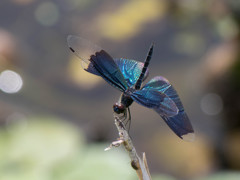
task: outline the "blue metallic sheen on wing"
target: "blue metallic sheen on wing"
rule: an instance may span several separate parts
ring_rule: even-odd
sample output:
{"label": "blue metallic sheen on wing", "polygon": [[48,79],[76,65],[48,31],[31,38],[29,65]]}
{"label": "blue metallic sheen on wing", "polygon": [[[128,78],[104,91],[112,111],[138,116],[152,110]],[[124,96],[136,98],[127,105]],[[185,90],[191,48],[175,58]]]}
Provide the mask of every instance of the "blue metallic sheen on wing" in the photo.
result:
{"label": "blue metallic sheen on wing", "polygon": [[176,116],[174,115],[178,114],[178,109],[176,105],[173,100],[172,100],[165,94],[153,89],[147,89],[143,90],[137,90],[133,92],[131,96],[133,100],[142,105],[149,108],[152,108],[157,111],[161,114],[167,116]]}
{"label": "blue metallic sheen on wing", "polygon": [[[144,65],[144,63],[129,59],[119,58],[121,59],[114,59],[115,63],[117,64],[125,79],[129,87],[134,86],[137,81],[141,73],[142,69]],[[148,74],[148,69],[144,77],[145,80]]]}
{"label": "blue metallic sheen on wing", "polygon": [[168,80],[163,77],[159,76],[158,76],[156,77],[155,77],[146,84],[142,89],[144,90],[149,89],[153,89],[163,93],[174,101],[179,111],[177,115],[171,116],[170,117],[162,114],[162,113],[155,109],[155,110],[165,121],[172,130],[181,138],[182,138],[182,136],[187,134],[189,133],[193,133],[194,131],[187,115],[182,104],[178,95],[176,91],[173,87],[169,82]]}

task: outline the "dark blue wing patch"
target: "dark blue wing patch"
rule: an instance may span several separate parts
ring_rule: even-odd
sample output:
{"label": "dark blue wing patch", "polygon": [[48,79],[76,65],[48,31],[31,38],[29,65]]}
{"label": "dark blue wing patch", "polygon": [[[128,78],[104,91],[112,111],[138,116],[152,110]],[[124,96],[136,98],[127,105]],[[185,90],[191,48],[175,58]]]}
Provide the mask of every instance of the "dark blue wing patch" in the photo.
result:
{"label": "dark blue wing patch", "polygon": [[176,105],[173,100],[172,100],[165,94],[153,89],[147,89],[143,90],[138,90],[133,92],[131,96],[133,100],[142,105],[149,108],[152,108],[161,114],[169,117],[170,116],[176,116],[174,115],[178,114],[178,109]]}
{"label": "dark blue wing patch", "polygon": [[91,56],[90,59],[90,66],[88,66],[85,70],[91,73],[94,72],[94,73],[96,72],[104,79],[110,84],[122,91],[125,91],[128,87],[127,83],[124,78],[124,77],[118,67],[114,61],[111,57],[111,56],[107,54],[104,50],[99,51],[101,52],[96,52],[96,54]]}
{"label": "dark blue wing patch", "polygon": [[172,100],[173,100],[179,110],[177,114],[173,116],[167,116],[155,109],[155,110],[164,120],[168,125],[175,133],[177,135],[181,138],[188,141],[192,141],[194,138],[194,131],[187,115],[176,91],[173,87],[169,82],[168,80],[163,77],[159,76],[158,76],[156,77],[155,77],[146,84],[142,89],[144,90],[149,89],[153,89],[165,94],[167,96]]}

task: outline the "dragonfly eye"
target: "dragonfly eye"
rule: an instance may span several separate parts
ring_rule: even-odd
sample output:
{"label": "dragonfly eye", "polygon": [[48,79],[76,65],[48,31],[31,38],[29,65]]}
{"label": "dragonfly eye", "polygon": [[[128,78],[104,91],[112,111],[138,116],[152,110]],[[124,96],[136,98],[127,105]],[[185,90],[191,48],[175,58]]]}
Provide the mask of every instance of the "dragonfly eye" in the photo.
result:
{"label": "dragonfly eye", "polygon": [[115,113],[119,114],[124,112],[126,108],[125,107],[124,105],[120,104],[120,105],[117,103],[113,105],[113,109]]}

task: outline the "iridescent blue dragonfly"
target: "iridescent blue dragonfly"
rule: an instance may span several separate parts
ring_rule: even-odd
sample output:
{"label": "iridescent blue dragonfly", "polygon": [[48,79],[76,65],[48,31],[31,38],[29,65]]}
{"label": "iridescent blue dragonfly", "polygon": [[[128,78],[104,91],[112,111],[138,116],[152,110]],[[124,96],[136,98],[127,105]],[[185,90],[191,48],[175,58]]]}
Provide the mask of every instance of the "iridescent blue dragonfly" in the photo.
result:
{"label": "iridescent blue dragonfly", "polygon": [[194,137],[194,131],[187,115],[176,91],[166,78],[161,76],[157,76],[152,79],[141,88],[142,83],[146,78],[148,74],[148,67],[153,51],[153,44],[151,47],[144,63],[134,60],[121,58],[119,59],[114,59],[105,51],[96,45],[80,37],[69,35],[67,39],[70,50],[78,57],[82,60],[83,68],[88,72],[100,76],[111,85],[121,91],[122,93],[118,102],[113,105],[114,112],[118,114],[124,114],[124,117],[127,118],[127,110],[130,117],[130,111],[129,107],[134,101],[148,108],[150,108],[157,112],[167,124],[174,132],[178,136],[183,139],[191,141]]}

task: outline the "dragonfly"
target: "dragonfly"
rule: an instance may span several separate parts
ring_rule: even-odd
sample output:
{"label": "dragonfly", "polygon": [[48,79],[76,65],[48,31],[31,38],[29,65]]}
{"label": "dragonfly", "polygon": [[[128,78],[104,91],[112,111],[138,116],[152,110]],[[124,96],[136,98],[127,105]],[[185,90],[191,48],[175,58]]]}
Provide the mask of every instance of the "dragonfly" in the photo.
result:
{"label": "dragonfly", "polygon": [[85,71],[101,77],[109,84],[122,92],[119,101],[113,105],[113,111],[117,114],[124,114],[125,120],[127,117],[127,113],[130,119],[131,118],[129,106],[134,102],[151,109],[158,113],[161,117],[175,134],[182,139],[188,141],[194,141],[194,131],[189,119],[185,111],[182,103],[176,91],[166,78],[160,76],[156,76],[144,85],[142,86],[143,81],[147,78],[149,71],[148,67],[153,53],[153,44],[151,45],[144,63],[135,60],[122,58],[112,58],[105,50],[85,39],[81,37],[73,35],[69,35],[67,38],[67,42],[70,50],[79,58]]}

